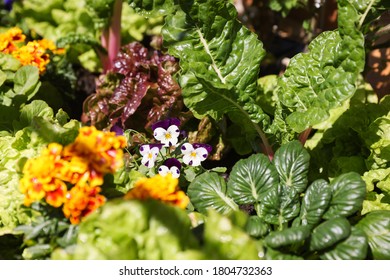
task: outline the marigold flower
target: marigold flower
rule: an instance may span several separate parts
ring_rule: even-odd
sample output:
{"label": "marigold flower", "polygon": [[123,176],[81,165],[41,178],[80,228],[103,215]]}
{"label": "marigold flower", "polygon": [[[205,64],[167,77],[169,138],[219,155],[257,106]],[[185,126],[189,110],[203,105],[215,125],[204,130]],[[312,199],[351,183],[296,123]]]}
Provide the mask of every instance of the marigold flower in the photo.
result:
{"label": "marigold flower", "polygon": [[0,34],[0,52],[7,53],[5,54],[10,54],[18,49],[18,48],[17,44],[25,41],[26,36],[23,34],[21,29],[17,27],[13,27],[8,30],[4,33]]}
{"label": "marigold flower", "polygon": [[142,178],[138,180],[135,184],[134,188],[129,191],[125,196],[125,199],[141,199],[139,200],[153,199],[158,200],[174,205],[183,209],[188,205],[189,199],[184,192],[179,189],[178,182],[178,178],[173,178],[171,174],[167,174],[166,176],[157,175],[151,178]]}
{"label": "marigold flower", "polygon": [[85,217],[98,208],[104,204],[106,200],[104,196],[98,193],[102,190],[98,187],[95,187],[76,185],[68,191],[64,205],[63,210],[64,215],[68,218],[72,224],[78,224]]}
{"label": "marigold flower", "polygon": [[65,155],[72,155],[76,154],[83,157],[88,158],[91,165],[97,172],[104,173],[113,173],[123,165],[123,148],[125,148],[127,144],[125,136],[117,136],[115,132],[105,132],[97,130],[94,126],[86,127],[81,128],[79,134],[73,143],[66,148]]}
{"label": "marigold flower", "polygon": [[30,65],[37,66],[39,69],[40,74],[44,73],[46,70],[46,66],[50,61],[50,57],[48,53],[46,53],[46,49],[41,46],[37,41],[31,41],[17,50],[12,53],[13,56],[20,61],[22,65]]}

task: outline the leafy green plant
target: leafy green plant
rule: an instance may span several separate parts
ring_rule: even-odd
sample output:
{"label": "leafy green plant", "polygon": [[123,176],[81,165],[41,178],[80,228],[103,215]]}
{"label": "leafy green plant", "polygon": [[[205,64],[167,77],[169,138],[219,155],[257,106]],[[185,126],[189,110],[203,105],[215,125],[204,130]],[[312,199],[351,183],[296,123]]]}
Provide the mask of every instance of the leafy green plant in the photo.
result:
{"label": "leafy green plant", "polygon": [[[250,205],[254,210],[247,226],[247,230],[253,237],[260,238],[265,246],[266,258],[287,258],[300,257],[310,259],[365,259],[368,255],[368,250],[380,250],[368,242],[368,235],[355,223],[355,219],[359,217],[366,191],[366,186],[360,175],[354,172],[345,173],[328,182],[320,178],[308,184],[308,175],[310,155],[297,140],[281,146],[276,152],[272,162],[265,156],[261,154],[253,155],[236,163],[229,176],[227,182],[217,174],[211,172],[200,175],[189,185],[188,194],[196,210],[206,215],[210,208],[225,214],[233,212]],[[378,254],[387,254],[387,247],[383,247],[383,252]],[[359,240],[359,247],[354,243]]]}

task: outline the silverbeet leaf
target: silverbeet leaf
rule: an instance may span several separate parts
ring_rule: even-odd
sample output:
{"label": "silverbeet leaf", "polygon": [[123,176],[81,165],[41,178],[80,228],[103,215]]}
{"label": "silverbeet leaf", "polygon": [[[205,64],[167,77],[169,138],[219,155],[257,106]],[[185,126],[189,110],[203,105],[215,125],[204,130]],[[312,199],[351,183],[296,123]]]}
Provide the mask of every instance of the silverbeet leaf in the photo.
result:
{"label": "silverbeet leaf", "polygon": [[282,104],[290,113],[286,119],[287,124],[296,132],[300,133],[306,129],[325,120],[329,117],[328,113],[330,109],[341,106],[343,102],[352,96],[356,89],[356,83],[359,73],[363,70],[365,58],[363,34],[357,28],[357,24],[359,19],[358,14],[354,7],[346,0],[340,0],[338,3],[339,27],[338,31],[330,31],[321,33],[318,37],[311,42],[309,46],[309,52],[299,54],[292,59],[284,74],[280,79],[278,84],[279,86],[278,95]]}
{"label": "silverbeet leaf", "polygon": [[[183,90],[184,104],[198,115],[209,115],[218,120],[225,114],[230,118],[232,122],[241,126],[242,130],[242,138],[246,140],[246,144],[262,134],[262,126],[267,125],[269,118],[254,101],[257,90],[257,81],[260,63],[265,53],[261,43],[255,34],[241,24],[237,19],[237,13],[233,5],[223,0],[201,0],[197,1],[179,1],[177,12],[167,16],[162,31],[165,46],[170,54],[180,59],[181,74],[179,82]],[[240,146],[235,146],[236,150],[240,151]]]}

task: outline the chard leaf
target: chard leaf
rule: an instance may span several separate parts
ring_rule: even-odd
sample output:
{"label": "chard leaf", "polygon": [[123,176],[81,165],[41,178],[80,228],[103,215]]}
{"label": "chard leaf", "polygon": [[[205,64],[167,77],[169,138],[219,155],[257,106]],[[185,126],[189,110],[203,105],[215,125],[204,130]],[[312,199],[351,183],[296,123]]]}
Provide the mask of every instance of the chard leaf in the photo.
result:
{"label": "chard leaf", "polygon": [[299,141],[293,141],[281,146],[276,152],[274,158],[274,164],[278,172],[279,176],[280,183],[287,192],[291,192],[292,196],[299,193],[303,192],[306,188],[308,180],[307,177],[309,166],[310,155],[309,154]]}
{"label": "chard leaf", "polygon": [[191,183],[188,188],[187,193],[195,207],[198,211],[205,214],[210,207],[220,213],[226,214],[234,210],[238,210],[238,207],[235,203],[231,198],[227,196],[226,189],[226,184],[223,178],[213,171],[209,173],[204,173],[196,177]]}
{"label": "chard leaf", "polygon": [[276,169],[265,155],[261,154],[255,154],[246,159],[242,159],[235,164],[230,174],[228,185],[228,193],[233,199],[237,203],[241,205],[244,204],[251,204],[261,202],[270,190],[277,189],[278,183],[278,175]]}
{"label": "chard leaf", "polygon": [[336,178],[330,183],[330,187],[332,190],[332,196],[328,210],[324,213],[323,218],[326,219],[330,219],[339,216],[347,217],[353,214],[361,208],[366,192],[366,186],[364,182],[359,174],[354,172],[350,172],[341,175]]}
{"label": "chard leaf", "polygon": [[[260,124],[266,125],[270,119],[255,102],[257,82],[260,62],[265,53],[262,44],[257,38],[255,34],[245,27],[236,19],[237,13],[233,5],[223,0],[204,0],[190,2],[180,1],[177,12],[166,17],[166,23],[162,30],[164,45],[168,48],[168,52],[172,55],[179,58],[182,70],[179,82],[183,90],[184,104],[199,115],[209,115],[218,120],[226,113],[232,122],[242,127],[241,137],[250,143],[254,141],[256,137],[260,137],[266,146],[268,146]],[[236,150],[243,155],[247,150],[241,150],[241,146],[235,146]]]}
{"label": "chard leaf", "polygon": [[320,258],[324,260],[361,260],[365,259],[367,254],[368,248],[368,241],[367,237],[363,231],[353,226],[351,233],[349,237],[343,241],[336,244],[334,248],[320,255]]}
{"label": "chard leaf", "polygon": [[275,249],[279,248],[284,246],[291,245],[303,244],[308,237],[310,236],[311,232],[311,227],[309,226],[301,226],[297,227],[294,227],[285,229],[281,231],[274,231],[269,234],[264,240],[265,244]]}
{"label": "chard leaf", "polygon": [[390,259],[390,211],[382,210],[374,211],[369,213],[361,220],[359,222],[356,227],[364,231],[368,238],[368,243],[372,254],[375,259],[381,259],[386,260]]}
{"label": "chard leaf", "polygon": [[313,251],[322,250],[327,248],[346,238],[350,235],[351,231],[351,227],[349,222],[346,218],[342,217],[336,217],[338,218],[331,219],[322,223],[313,230],[310,241],[310,250]]}
{"label": "chard leaf", "polygon": [[318,224],[320,221],[324,212],[325,212],[328,207],[332,195],[332,191],[328,183],[324,180],[320,179],[313,182],[307,189],[303,198],[301,208],[300,217],[302,225],[306,225],[306,224],[314,226]]}
{"label": "chard leaf", "polygon": [[149,17],[152,16],[165,15],[171,13],[175,10],[174,2],[178,1],[170,0],[128,0],[127,2],[129,3],[130,7],[134,8],[137,13],[140,13],[144,15]]}
{"label": "chard leaf", "polygon": [[346,0],[340,0],[338,3],[338,19],[339,27],[338,31],[330,31],[321,33],[318,37],[311,42],[309,46],[309,52],[299,54],[292,59],[284,74],[279,81],[279,86],[278,95],[282,104],[291,112],[286,119],[287,124],[295,131],[299,133],[312,126],[324,121],[329,117],[328,113],[330,109],[342,106],[342,103],[353,95],[356,89],[356,83],[359,73],[363,70],[365,58],[364,45],[364,39],[362,33],[355,27],[359,19],[356,9]]}

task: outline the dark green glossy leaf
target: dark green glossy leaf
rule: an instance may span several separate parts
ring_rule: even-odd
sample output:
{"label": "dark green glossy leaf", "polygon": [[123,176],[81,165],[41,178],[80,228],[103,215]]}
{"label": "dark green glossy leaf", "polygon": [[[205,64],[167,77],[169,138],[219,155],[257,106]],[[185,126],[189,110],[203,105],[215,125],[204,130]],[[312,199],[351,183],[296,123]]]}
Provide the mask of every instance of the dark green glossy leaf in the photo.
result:
{"label": "dark green glossy leaf", "polygon": [[281,225],[293,219],[299,215],[300,205],[299,196],[292,197],[290,193],[286,193],[283,188],[279,186],[278,188],[274,188],[267,192],[259,205],[258,203],[257,214],[269,223],[277,225]]}
{"label": "dark green glossy leaf", "polygon": [[309,237],[311,233],[311,229],[310,226],[301,226],[297,227],[294,227],[285,229],[281,231],[274,231],[269,234],[264,240],[265,244],[268,246],[276,249],[284,246],[291,245],[303,244],[305,240]]}
{"label": "dark green glossy leaf", "polygon": [[367,237],[363,231],[357,228],[353,227],[351,233],[349,237],[343,241],[336,244],[334,248],[320,255],[320,258],[324,260],[364,260],[366,257],[368,248]]}
{"label": "dark green glossy leaf", "polygon": [[286,120],[289,126],[296,132],[301,132],[308,128],[325,120],[329,117],[328,113],[330,109],[341,106],[343,102],[352,96],[356,89],[356,82],[358,75],[363,69],[365,60],[364,43],[364,39],[361,33],[356,27],[359,18],[355,8],[346,0],[338,1],[339,8],[338,13],[339,27],[338,31],[331,31],[322,33],[309,44],[309,53],[302,53],[297,55],[291,60],[287,69],[279,81],[279,87],[278,95],[282,104],[289,109],[291,113],[287,116]]}
{"label": "dark green glossy leaf", "polygon": [[313,230],[310,241],[310,250],[313,251],[322,250],[328,248],[333,245],[342,240],[343,240],[349,236],[351,232],[351,227],[349,222],[346,218],[342,217],[338,217],[324,222],[322,223]]}
{"label": "dark green glossy leaf", "polygon": [[194,179],[191,183],[188,188],[187,193],[196,209],[202,213],[206,213],[209,208],[215,209],[218,212],[222,213],[226,213],[230,212],[234,210],[238,210],[238,207],[235,203],[226,193],[226,184],[223,178],[216,173],[212,172],[207,172],[200,175]]}
{"label": "dark green glossy leaf", "polygon": [[320,179],[313,182],[307,189],[303,198],[301,208],[300,217],[302,225],[308,224],[313,226],[317,225],[320,221],[324,212],[325,212],[328,206],[332,196],[332,192],[328,183],[324,180]]}
{"label": "dark green glossy leaf", "polygon": [[293,196],[304,191],[306,189],[308,180],[307,177],[309,166],[310,155],[309,154],[299,141],[293,141],[280,147],[276,152],[273,161],[276,168],[279,174],[280,184],[285,188],[289,190],[290,189]]}
{"label": "dark green glossy leaf", "polygon": [[265,258],[267,260],[303,260],[303,258],[299,256],[290,254],[287,254],[271,248],[267,248]]}
{"label": "dark green glossy leaf", "polygon": [[245,227],[246,232],[251,236],[258,238],[264,236],[270,231],[270,227],[268,223],[267,223],[261,218],[257,216],[250,216]]}
{"label": "dark green glossy leaf", "polygon": [[347,217],[353,214],[357,211],[362,208],[362,204],[365,197],[366,191],[366,186],[364,182],[359,174],[354,172],[350,172],[341,175],[334,179],[329,185],[332,190],[332,198],[330,202],[329,209],[324,213],[323,218],[330,219],[338,216],[342,216]]}
{"label": "dark green glossy leaf", "polygon": [[265,155],[261,154],[254,154],[248,158],[238,161],[234,166],[231,172],[228,183],[228,193],[237,204],[249,204],[262,201],[263,199],[271,189],[277,188],[278,182],[278,175],[276,169]]}
{"label": "dark green glossy leaf", "polygon": [[390,258],[390,211],[384,210],[380,210],[376,211],[373,211],[368,214],[355,226],[364,231],[368,238],[368,243],[372,254],[374,259],[378,259],[389,260]]}

